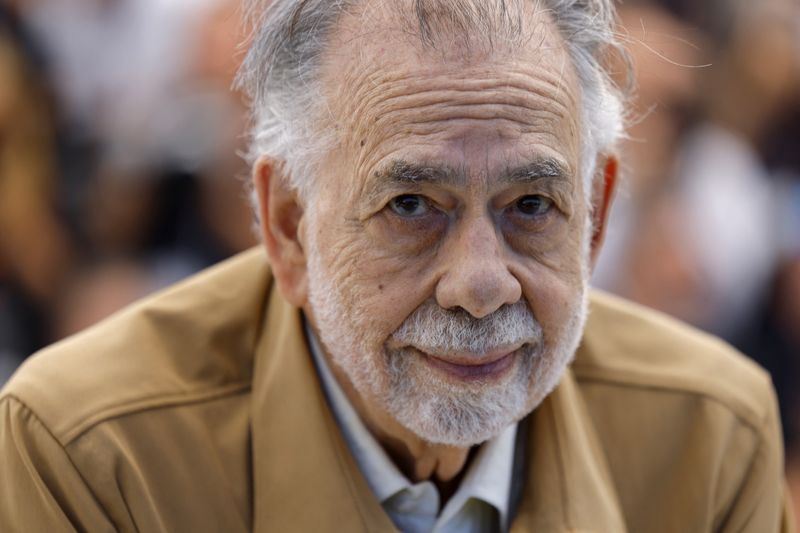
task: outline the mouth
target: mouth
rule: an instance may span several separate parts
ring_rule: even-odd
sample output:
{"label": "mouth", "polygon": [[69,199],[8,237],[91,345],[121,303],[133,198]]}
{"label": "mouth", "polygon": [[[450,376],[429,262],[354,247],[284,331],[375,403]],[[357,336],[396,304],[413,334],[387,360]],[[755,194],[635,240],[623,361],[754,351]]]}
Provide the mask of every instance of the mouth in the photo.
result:
{"label": "mouth", "polygon": [[474,381],[496,379],[502,376],[512,367],[516,357],[522,346],[517,346],[510,349],[497,350],[478,356],[474,354],[431,354],[415,349],[429,365],[451,377],[466,381]]}

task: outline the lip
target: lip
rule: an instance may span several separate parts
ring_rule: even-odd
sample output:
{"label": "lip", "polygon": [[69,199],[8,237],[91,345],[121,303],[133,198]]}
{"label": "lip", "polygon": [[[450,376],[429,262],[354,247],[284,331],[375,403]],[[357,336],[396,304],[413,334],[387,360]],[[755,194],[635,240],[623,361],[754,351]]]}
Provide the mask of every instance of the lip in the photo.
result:
{"label": "lip", "polygon": [[449,375],[458,379],[468,381],[483,380],[497,378],[504,374],[514,363],[515,357],[521,346],[499,351],[495,351],[478,358],[461,354],[434,355],[423,351],[417,350],[424,358],[427,363]]}

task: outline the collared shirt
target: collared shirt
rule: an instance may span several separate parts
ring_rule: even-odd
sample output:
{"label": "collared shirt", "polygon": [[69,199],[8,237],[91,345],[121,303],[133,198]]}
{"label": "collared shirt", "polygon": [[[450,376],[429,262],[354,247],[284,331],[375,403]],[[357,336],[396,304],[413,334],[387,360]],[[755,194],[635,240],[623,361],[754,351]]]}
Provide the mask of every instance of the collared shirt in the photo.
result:
{"label": "collared shirt", "polygon": [[366,428],[334,377],[323,355],[317,339],[306,324],[306,333],[323,387],[344,437],[361,471],[375,495],[396,526],[405,533],[460,533],[505,531],[508,527],[508,507],[517,424],[511,425],[498,436],[482,445],[473,459],[457,490],[442,509],[439,491],[430,480],[414,484],[401,472]]}

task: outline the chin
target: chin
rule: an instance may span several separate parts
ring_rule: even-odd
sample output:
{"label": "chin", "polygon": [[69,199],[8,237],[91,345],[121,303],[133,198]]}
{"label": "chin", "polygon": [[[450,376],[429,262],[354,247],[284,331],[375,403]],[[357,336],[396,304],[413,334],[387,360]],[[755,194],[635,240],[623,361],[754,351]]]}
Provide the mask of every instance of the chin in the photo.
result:
{"label": "chin", "polygon": [[403,426],[426,442],[457,447],[471,447],[496,437],[506,428],[528,415],[557,385],[574,352],[567,349],[545,351],[527,344],[517,352],[512,367],[495,379],[461,381],[433,370],[418,357],[405,350],[387,354],[388,366],[388,385],[381,398],[384,409]]}

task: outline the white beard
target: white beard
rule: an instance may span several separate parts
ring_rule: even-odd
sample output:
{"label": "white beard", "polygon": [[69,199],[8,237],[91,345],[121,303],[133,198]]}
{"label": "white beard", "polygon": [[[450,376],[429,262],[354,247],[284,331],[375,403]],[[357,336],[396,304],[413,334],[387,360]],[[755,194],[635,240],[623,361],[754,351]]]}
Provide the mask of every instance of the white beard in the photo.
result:
{"label": "white beard", "polygon": [[[344,371],[358,393],[368,402],[375,402],[403,426],[427,442],[462,447],[473,446],[499,435],[506,427],[527,415],[554,389],[574,355],[581,338],[587,314],[588,284],[588,253],[584,254],[585,263],[579,299],[573,305],[568,322],[554,339],[545,339],[541,328],[524,300],[502,308],[479,320],[462,311],[444,310],[430,299],[418,307],[388,339],[373,338],[379,330],[366,310],[347,303],[358,300],[342,291],[343,283],[322,263],[313,229],[309,232],[308,263],[309,300],[316,319],[320,340],[336,365]],[[428,365],[411,345],[427,353],[459,352],[480,355],[497,347],[514,345],[526,342],[515,356],[513,366],[500,377],[489,382],[476,381],[457,383],[446,379]],[[402,346],[393,349],[386,344]]]}

